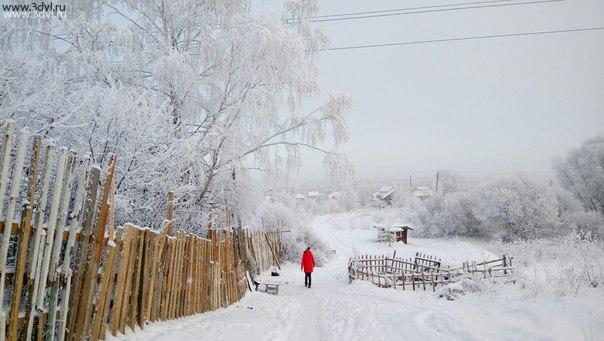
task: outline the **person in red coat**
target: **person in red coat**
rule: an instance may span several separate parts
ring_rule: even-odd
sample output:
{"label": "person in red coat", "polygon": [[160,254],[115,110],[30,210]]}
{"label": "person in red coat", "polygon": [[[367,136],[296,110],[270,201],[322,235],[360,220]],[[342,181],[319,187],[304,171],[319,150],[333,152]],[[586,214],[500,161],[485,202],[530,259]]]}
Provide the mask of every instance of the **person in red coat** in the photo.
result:
{"label": "person in red coat", "polygon": [[315,263],[314,257],[311,251],[310,252],[310,247],[306,247],[308,248],[303,252],[303,254],[301,262],[301,270],[304,271],[305,275],[305,287],[310,288],[311,286],[311,274],[312,274]]}

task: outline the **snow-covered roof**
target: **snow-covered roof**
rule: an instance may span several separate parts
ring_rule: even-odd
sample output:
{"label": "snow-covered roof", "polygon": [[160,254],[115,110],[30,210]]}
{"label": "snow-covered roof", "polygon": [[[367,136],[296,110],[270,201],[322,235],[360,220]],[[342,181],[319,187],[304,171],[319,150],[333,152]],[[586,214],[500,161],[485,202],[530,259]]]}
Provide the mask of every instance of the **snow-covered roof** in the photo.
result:
{"label": "snow-covered roof", "polygon": [[383,200],[387,198],[395,192],[393,186],[385,186],[381,188],[380,189],[378,192],[374,193],[374,197],[378,198]]}
{"label": "snow-covered roof", "polygon": [[316,191],[309,191],[307,194],[308,197],[318,197],[320,196],[320,192]]}
{"label": "snow-covered roof", "polygon": [[386,230],[412,230],[414,229],[406,225],[385,225],[377,224],[372,226],[374,227],[374,228],[385,231]]}
{"label": "snow-covered roof", "polygon": [[293,197],[296,199],[300,199],[298,200],[305,199],[304,195],[300,194],[297,194]]}
{"label": "snow-covered roof", "polygon": [[389,192],[393,190],[393,187],[391,186],[383,186],[385,187],[381,187],[379,191],[380,192]]}
{"label": "snow-covered roof", "polygon": [[392,226],[391,229],[394,230],[412,230],[414,229],[410,227],[405,225],[400,225],[402,226]]}

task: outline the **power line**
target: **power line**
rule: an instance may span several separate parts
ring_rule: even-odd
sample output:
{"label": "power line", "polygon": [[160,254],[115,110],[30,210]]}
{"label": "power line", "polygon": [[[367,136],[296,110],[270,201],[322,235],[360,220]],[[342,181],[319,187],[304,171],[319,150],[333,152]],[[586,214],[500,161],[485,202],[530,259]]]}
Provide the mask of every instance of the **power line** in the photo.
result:
{"label": "power line", "polygon": [[349,16],[369,14],[385,13],[405,11],[426,9],[448,7],[467,5],[471,5],[491,3],[497,3],[513,1],[514,0],[491,0],[489,1],[480,1],[459,3],[447,4],[414,7],[400,8],[394,9],[378,10],[358,12],[346,13],[335,14],[321,15],[314,17],[306,18],[310,20],[315,19],[329,18],[345,16]]}
{"label": "power line", "polygon": [[462,37],[438,39],[413,41],[378,44],[359,45],[339,47],[333,47],[311,50],[309,51],[328,51],[347,50],[371,48],[396,46],[433,43],[448,42],[456,41],[473,40],[496,38],[510,37],[527,36],[540,35],[555,34],[575,32],[582,32],[589,31],[604,30],[604,27],[593,27],[589,28],[583,28],[573,29],[557,30],[545,31],[527,32],[503,34]]}
{"label": "power line", "polygon": [[404,12],[392,13],[378,14],[355,16],[351,16],[338,18],[314,19],[308,20],[311,22],[325,22],[336,21],[351,20],[373,18],[395,16],[417,14],[421,14],[438,12],[442,12],[484,8],[505,7],[523,5],[528,5],[548,3],[561,2],[566,0],[540,0],[536,1],[518,2],[509,3],[485,5],[468,6],[462,7],[448,8],[432,9],[412,11]]}

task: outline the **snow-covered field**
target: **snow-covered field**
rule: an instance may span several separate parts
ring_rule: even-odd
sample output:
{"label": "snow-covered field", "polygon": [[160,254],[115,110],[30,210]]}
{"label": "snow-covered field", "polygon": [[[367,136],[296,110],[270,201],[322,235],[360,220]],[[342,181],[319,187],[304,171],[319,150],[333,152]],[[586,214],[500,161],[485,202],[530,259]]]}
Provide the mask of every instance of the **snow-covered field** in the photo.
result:
{"label": "snow-covered field", "polygon": [[485,286],[486,290],[468,294],[455,301],[448,301],[429,291],[405,291],[378,288],[367,282],[358,281],[348,284],[346,264],[349,256],[356,254],[391,254],[395,250],[399,256],[410,257],[418,251],[442,258],[444,264],[457,265],[463,261],[488,259],[496,256],[483,249],[484,243],[465,240],[423,239],[415,238],[411,232],[409,245],[388,245],[375,242],[375,231],[359,226],[358,220],[345,215],[318,216],[310,222],[316,234],[326,242],[336,253],[327,264],[315,270],[312,289],[306,289],[303,284],[304,277],[297,264],[286,264],[281,273],[282,286],[278,295],[255,292],[250,293],[241,301],[227,308],[206,314],[165,322],[150,324],[146,328],[119,338],[125,340],[289,340],[441,340],[448,339],[471,340],[601,340],[604,333],[604,290],[600,288],[587,290],[577,297],[548,294],[530,295],[516,285],[499,284]]}

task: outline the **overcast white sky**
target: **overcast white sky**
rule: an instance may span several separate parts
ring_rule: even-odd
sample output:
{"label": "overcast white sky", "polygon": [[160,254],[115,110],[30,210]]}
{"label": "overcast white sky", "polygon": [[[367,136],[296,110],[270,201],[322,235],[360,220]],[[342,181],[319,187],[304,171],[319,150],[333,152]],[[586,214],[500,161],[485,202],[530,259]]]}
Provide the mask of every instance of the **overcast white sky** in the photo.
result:
{"label": "overcast white sky", "polygon": [[[347,113],[351,139],[339,149],[349,155],[360,177],[395,177],[444,169],[467,172],[551,174],[551,158],[563,155],[588,137],[604,133],[604,30],[578,33],[449,42],[354,50],[318,52],[322,98],[331,93],[349,93],[353,99],[353,108]],[[358,20],[317,23],[330,38],[332,47],[511,33],[604,26],[604,0],[567,0],[563,2],[384,17]],[[320,0],[321,14],[328,14],[477,1],[473,0],[391,1]],[[303,179],[324,176],[321,159],[309,153],[300,175]],[[265,11],[279,11],[275,1],[260,1]]]}

